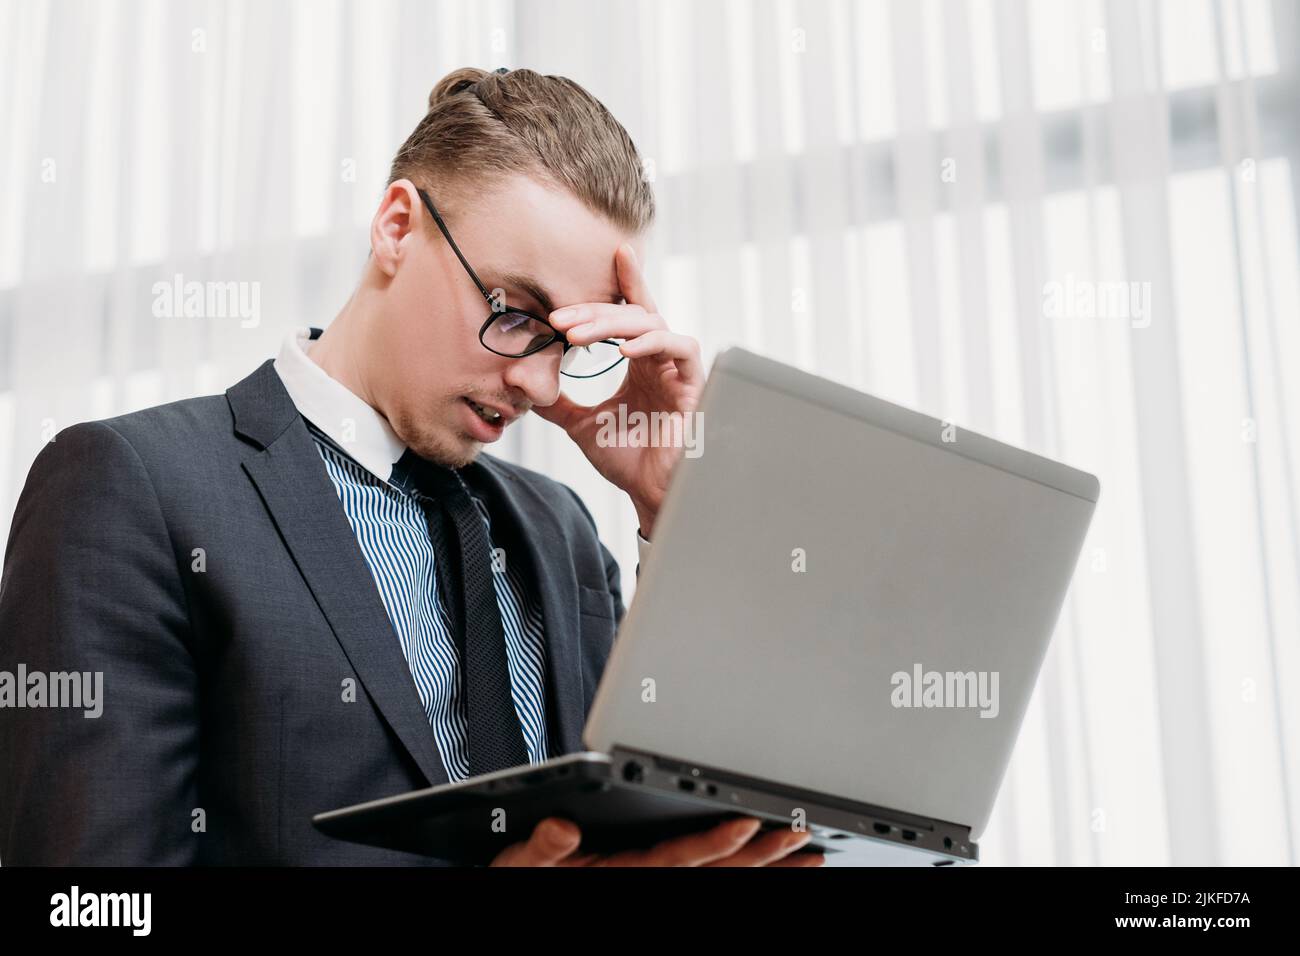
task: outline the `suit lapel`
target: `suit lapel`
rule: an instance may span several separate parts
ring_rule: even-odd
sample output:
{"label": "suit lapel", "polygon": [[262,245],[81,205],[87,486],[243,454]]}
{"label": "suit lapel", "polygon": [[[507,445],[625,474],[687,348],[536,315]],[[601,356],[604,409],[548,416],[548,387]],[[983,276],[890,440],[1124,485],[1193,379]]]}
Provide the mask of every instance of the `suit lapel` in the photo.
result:
{"label": "suit lapel", "polygon": [[569,545],[547,502],[529,485],[488,455],[481,454],[471,468],[475,477],[491,485],[489,492],[501,506],[503,518],[519,533],[514,537],[528,553],[542,609],[547,653],[547,685],[554,711],[562,753],[585,750],[582,739],[586,710],[579,637],[578,582]]}
{"label": "suit lapel", "polygon": [[448,781],[431,728],[397,638],[355,536],[308,431],[274,369],[270,360],[227,392],[237,432],[252,440],[259,450],[244,459],[243,468],[254,483],[325,618],[373,702],[432,786]]}

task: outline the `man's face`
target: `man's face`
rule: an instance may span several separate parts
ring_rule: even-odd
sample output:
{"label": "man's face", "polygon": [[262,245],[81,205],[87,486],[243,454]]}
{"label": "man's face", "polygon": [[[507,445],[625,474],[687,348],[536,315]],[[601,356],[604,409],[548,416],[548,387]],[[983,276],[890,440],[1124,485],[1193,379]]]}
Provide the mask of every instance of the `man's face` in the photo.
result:
{"label": "man's face", "polygon": [[[367,347],[371,398],[399,436],[418,455],[457,468],[472,461],[485,444],[496,440],[508,424],[490,425],[470,406],[470,401],[500,411],[506,420],[519,417],[533,405],[550,406],[559,395],[561,343],[524,358],[506,358],[484,349],[477,336],[491,309],[422,204],[413,186],[404,180],[390,185],[371,229],[373,264],[383,273],[382,304]],[[476,194],[469,190],[442,198],[435,183],[427,191],[464,256],[489,291],[504,289],[504,304],[546,318],[552,310],[582,302],[622,302],[613,257],[623,241],[631,241],[639,258],[644,252],[638,241],[588,209],[575,197],[518,174]]]}

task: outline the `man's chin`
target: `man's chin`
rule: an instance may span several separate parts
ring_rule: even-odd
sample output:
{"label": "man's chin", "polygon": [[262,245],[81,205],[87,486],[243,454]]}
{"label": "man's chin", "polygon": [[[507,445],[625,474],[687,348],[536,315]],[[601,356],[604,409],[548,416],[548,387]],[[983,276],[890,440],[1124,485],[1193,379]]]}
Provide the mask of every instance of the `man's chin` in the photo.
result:
{"label": "man's chin", "polygon": [[460,428],[444,426],[440,428],[417,429],[411,428],[396,429],[415,453],[425,459],[449,468],[462,468],[472,463],[483,449],[484,443],[475,436]]}
{"label": "man's chin", "polygon": [[474,462],[483,448],[483,443],[471,436],[462,434],[458,436],[453,446],[442,444],[423,449],[419,448],[414,449],[419,456],[448,468],[457,469],[463,468]]}
{"label": "man's chin", "polygon": [[483,449],[483,443],[475,439],[471,439],[468,444],[464,454],[447,466],[454,468],[463,468],[473,463]]}

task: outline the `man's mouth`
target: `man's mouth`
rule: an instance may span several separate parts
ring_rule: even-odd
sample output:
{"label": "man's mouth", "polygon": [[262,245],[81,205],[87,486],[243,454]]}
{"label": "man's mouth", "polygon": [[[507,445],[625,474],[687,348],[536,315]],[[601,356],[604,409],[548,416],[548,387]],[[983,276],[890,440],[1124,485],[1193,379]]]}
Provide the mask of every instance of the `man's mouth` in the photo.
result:
{"label": "man's mouth", "polygon": [[491,425],[498,426],[505,424],[507,420],[503,416],[499,411],[486,407],[475,402],[467,397],[463,399],[483,421]]}

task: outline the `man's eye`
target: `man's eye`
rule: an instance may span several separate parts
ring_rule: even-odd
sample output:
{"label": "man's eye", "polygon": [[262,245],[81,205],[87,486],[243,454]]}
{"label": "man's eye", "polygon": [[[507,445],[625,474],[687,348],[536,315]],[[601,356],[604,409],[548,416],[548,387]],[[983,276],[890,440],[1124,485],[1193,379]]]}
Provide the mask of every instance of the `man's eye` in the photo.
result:
{"label": "man's eye", "polygon": [[543,316],[546,312],[531,294],[526,291],[507,286],[501,288],[498,300],[502,306]]}
{"label": "man's eye", "polygon": [[507,313],[499,320],[503,331],[509,332],[514,331],[527,324],[531,321],[528,317],[515,313]]}

